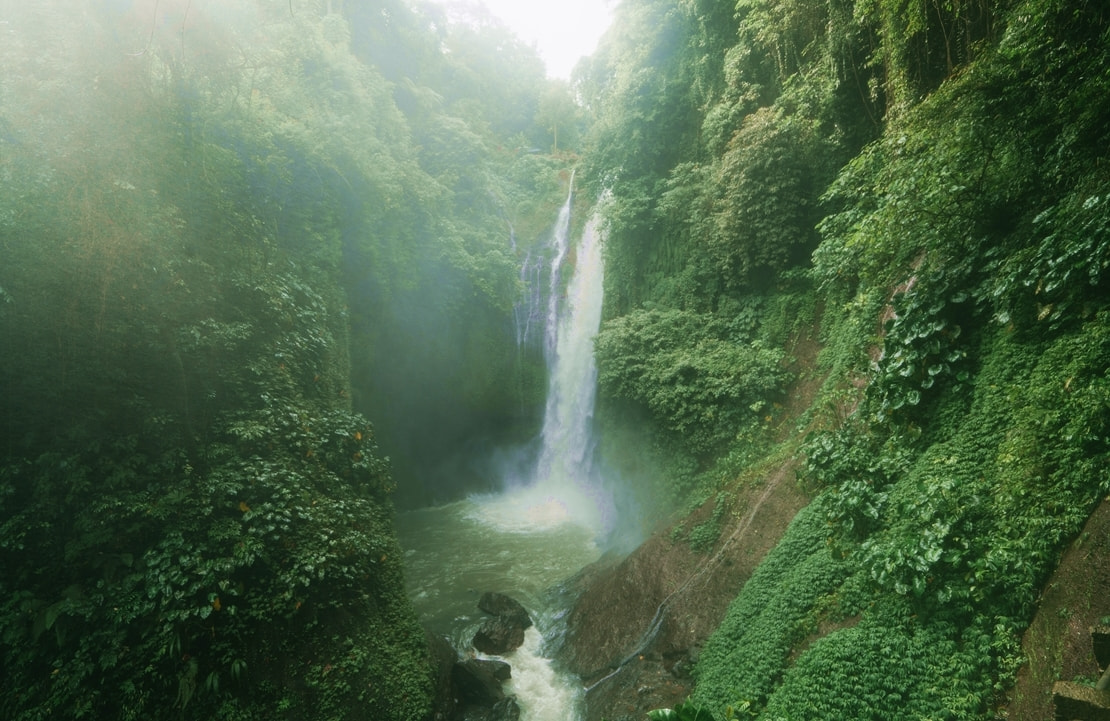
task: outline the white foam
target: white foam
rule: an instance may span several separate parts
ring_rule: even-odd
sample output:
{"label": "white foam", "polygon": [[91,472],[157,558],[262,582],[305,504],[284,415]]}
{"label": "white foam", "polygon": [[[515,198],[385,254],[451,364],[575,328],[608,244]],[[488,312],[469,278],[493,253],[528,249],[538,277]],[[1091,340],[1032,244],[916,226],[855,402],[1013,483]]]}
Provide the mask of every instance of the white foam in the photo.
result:
{"label": "white foam", "polygon": [[502,658],[512,666],[512,675],[506,689],[507,693],[516,696],[521,712],[522,721],[564,721],[581,718],[580,709],[583,693],[581,686],[565,675],[561,675],[552,667],[551,660],[543,656],[543,637],[534,626],[526,630],[524,644],[514,652]]}
{"label": "white foam", "polygon": [[529,533],[552,530],[568,524],[578,525],[596,534],[602,530],[602,513],[598,507],[597,500],[575,489],[562,489],[557,494],[541,485],[514,489],[497,495],[471,497],[473,508],[469,515],[474,520],[503,532],[516,533]]}

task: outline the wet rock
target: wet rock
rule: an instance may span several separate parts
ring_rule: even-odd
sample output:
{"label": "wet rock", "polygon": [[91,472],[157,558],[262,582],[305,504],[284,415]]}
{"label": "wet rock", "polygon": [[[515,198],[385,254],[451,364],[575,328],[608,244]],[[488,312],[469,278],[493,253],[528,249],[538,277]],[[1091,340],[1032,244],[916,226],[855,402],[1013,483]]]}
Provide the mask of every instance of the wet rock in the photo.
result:
{"label": "wet rock", "polygon": [[526,609],[517,601],[511,597],[500,593],[492,592],[484,593],[478,603],[478,608],[488,614],[505,618],[518,624],[524,629],[531,627],[533,623]]}
{"label": "wet rock", "polygon": [[533,623],[526,609],[516,600],[506,595],[494,592],[487,592],[479,599],[478,608],[494,617],[483,622],[472,642],[475,648],[482,653],[500,655],[512,652],[521,646],[524,640],[524,632]]}
{"label": "wet rock", "polygon": [[461,717],[461,721],[520,721],[520,709],[514,697],[507,697],[490,707],[483,707],[473,706],[466,708]]}
{"label": "wet rock", "polygon": [[472,640],[473,647],[484,654],[501,655],[514,651],[523,644],[525,628],[518,622],[502,616],[485,620]]}
{"label": "wet rock", "polygon": [[455,717],[457,704],[455,700],[457,696],[454,681],[454,667],[458,660],[458,655],[456,651],[446,639],[436,634],[427,633],[429,664],[434,672],[435,683],[432,712],[428,716],[426,721],[444,721]]}
{"label": "wet rock", "polygon": [[499,681],[504,682],[511,679],[511,667],[509,663],[502,661],[491,659],[469,659],[467,663],[483,669]]}
{"label": "wet rock", "polygon": [[465,704],[486,707],[492,707],[505,698],[502,682],[510,677],[511,673],[509,665],[503,662],[492,660],[468,659],[455,664],[452,671],[452,680],[459,701]]}
{"label": "wet rock", "polygon": [[508,697],[494,705],[489,721],[519,721],[520,717],[520,709],[514,697]]}

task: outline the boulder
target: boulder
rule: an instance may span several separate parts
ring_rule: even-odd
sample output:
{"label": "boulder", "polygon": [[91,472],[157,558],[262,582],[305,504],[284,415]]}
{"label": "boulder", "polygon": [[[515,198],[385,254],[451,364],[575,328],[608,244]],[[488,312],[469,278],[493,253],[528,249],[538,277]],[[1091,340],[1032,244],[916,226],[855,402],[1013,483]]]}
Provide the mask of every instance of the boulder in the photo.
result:
{"label": "boulder", "polygon": [[518,622],[503,616],[498,616],[483,622],[472,641],[474,648],[483,653],[495,655],[502,655],[514,651],[523,644],[525,627]]}
{"label": "boulder", "polygon": [[520,709],[514,697],[507,697],[490,707],[471,706],[465,709],[461,717],[461,721],[520,721]]}
{"label": "boulder", "polygon": [[520,717],[520,709],[514,697],[507,697],[494,705],[490,717],[490,721],[519,721]]}
{"label": "boulder", "polygon": [[510,677],[511,671],[508,664],[494,660],[468,659],[455,664],[452,671],[453,684],[459,700],[464,704],[491,707],[505,698],[502,682]]}
{"label": "boulder", "polygon": [[454,667],[458,661],[458,653],[445,638],[428,632],[428,661],[434,672],[434,685],[433,707],[426,721],[444,721],[455,717],[457,708],[456,700],[457,694],[454,681]]}
{"label": "boulder", "polygon": [[524,629],[529,628],[533,623],[526,609],[517,601],[511,597],[500,593],[488,592],[482,595],[478,603],[479,609],[493,616],[504,617],[518,624]]}

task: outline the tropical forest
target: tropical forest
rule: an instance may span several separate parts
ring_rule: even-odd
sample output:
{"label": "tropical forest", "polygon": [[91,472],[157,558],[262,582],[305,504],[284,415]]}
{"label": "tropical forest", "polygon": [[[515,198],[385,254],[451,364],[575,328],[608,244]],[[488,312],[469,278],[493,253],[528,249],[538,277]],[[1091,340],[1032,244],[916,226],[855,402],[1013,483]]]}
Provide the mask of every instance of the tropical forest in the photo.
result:
{"label": "tropical forest", "polygon": [[1110,718],[1110,6],[1102,0],[610,0],[611,25],[566,78],[551,74],[538,52],[481,2],[428,0],[0,0],[0,718],[190,721],[970,721]]}

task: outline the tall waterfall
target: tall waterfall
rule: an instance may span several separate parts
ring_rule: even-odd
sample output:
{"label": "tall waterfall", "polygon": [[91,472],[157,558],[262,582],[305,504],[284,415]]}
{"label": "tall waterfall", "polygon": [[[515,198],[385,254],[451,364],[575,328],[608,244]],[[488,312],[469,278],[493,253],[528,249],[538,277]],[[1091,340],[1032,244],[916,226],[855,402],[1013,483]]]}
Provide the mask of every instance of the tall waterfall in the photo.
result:
{"label": "tall waterfall", "polygon": [[[397,524],[406,553],[407,580],[415,602],[429,628],[450,635],[458,648],[468,648],[482,620],[477,613],[475,589],[503,591],[523,602],[536,624],[526,632],[524,645],[503,657],[513,668],[505,690],[519,701],[522,721],[571,721],[581,718],[583,691],[580,680],[558,671],[549,658],[547,642],[559,636],[562,611],[548,590],[600,556],[600,538],[609,531],[610,502],[594,464],[593,414],[597,373],[593,355],[593,340],[600,323],[602,300],[601,240],[595,221],[589,221],[577,246],[570,239],[572,194],[568,194],[546,251],[527,255],[521,272],[528,291],[516,310],[517,342],[521,345],[543,341],[549,381],[542,432],[542,445],[533,468],[507,480],[504,493],[473,497],[450,505],[405,513]],[[543,278],[545,266],[550,268],[550,277]]]}
{"label": "tall waterfall", "polygon": [[552,236],[553,253],[549,275],[548,306],[545,321],[545,344],[544,349],[548,364],[549,371],[553,369],[557,356],[557,345],[562,317],[561,311],[566,304],[561,296],[563,291],[563,270],[570,247],[570,227],[574,177],[572,173],[567,198],[560,209]]}
{"label": "tall waterfall", "polygon": [[530,478],[510,479],[506,493],[488,504],[487,509],[524,530],[572,521],[600,533],[608,529],[610,504],[593,461],[596,444],[593,423],[597,372],[593,352],[593,340],[600,325],[603,295],[603,268],[599,230],[595,217],[587,223],[576,248],[570,238],[573,177],[569,194],[558,215],[551,241],[552,247],[544,341],[549,380],[541,438],[542,446]]}

